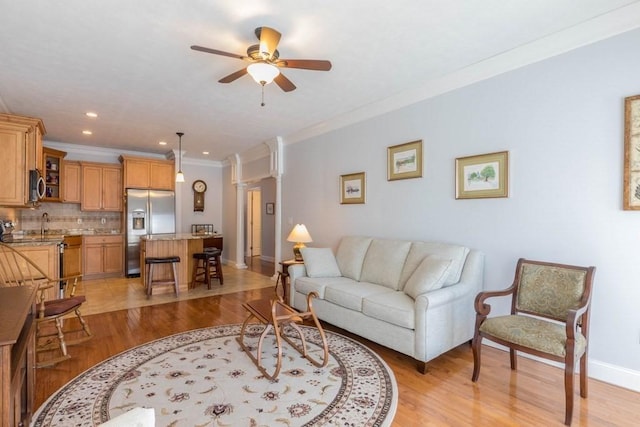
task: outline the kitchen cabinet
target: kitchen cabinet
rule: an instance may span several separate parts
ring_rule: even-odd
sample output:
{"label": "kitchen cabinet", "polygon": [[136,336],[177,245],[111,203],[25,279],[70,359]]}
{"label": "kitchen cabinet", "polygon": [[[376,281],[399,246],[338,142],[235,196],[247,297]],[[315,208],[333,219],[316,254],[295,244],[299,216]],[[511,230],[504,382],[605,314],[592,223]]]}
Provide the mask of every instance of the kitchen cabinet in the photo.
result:
{"label": "kitchen cabinet", "polygon": [[83,279],[123,276],[124,272],[124,241],[122,235],[97,235],[91,236],[85,235],[83,238]]}
{"label": "kitchen cabinet", "polygon": [[82,274],[82,236],[78,235],[79,236],[65,236],[64,239],[65,249],[64,247],[63,268],[62,276],[74,276]]}
{"label": "kitchen cabinet", "polygon": [[0,322],[3,326],[0,330],[0,427],[29,426],[34,409],[35,385],[35,317],[36,313],[35,304],[37,287],[25,286],[6,287],[0,288]]}
{"label": "kitchen cabinet", "polygon": [[81,167],[79,162],[73,161],[63,161],[62,188],[62,201],[68,203],[81,203]]}
{"label": "kitchen cabinet", "polygon": [[174,162],[169,160],[153,159],[131,156],[123,156],[119,158],[123,165],[124,173],[124,188],[146,189],[167,190],[174,190],[175,179],[174,174]]}
{"label": "kitchen cabinet", "polygon": [[119,165],[85,162],[81,162],[81,211],[122,211],[122,167]]}
{"label": "kitchen cabinet", "polygon": [[64,169],[63,160],[67,153],[62,151],[57,150],[47,147],[43,147],[43,161],[42,170],[44,171],[45,183],[45,196],[42,201],[45,202],[59,202],[63,201],[64,181]]}
{"label": "kitchen cabinet", "polygon": [[29,205],[29,170],[39,169],[42,173],[42,137],[45,132],[44,124],[40,119],[6,114],[0,114],[0,163],[3,169],[3,181],[0,187],[0,206],[10,206],[23,207]]}

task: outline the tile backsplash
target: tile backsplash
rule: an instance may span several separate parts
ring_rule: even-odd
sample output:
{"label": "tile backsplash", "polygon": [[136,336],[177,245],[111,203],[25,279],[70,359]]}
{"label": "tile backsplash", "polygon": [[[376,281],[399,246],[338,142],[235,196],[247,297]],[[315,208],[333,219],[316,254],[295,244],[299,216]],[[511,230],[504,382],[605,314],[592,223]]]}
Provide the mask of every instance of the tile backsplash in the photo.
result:
{"label": "tile backsplash", "polygon": [[42,203],[38,209],[16,210],[16,230],[22,230],[26,232],[40,232],[44,213],[48,213],[48,220],[45,224],[46,229],[51,230],[102,230],[109,231],[116,230],[121,231],[121,212],[90,212],[80,211],[80,204],[52,203]]}

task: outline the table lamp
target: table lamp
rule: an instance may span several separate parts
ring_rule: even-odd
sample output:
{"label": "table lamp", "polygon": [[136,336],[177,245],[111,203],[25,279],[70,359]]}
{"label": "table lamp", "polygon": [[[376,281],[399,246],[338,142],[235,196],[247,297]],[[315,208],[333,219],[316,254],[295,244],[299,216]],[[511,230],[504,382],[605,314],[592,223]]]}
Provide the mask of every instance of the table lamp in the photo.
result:
{"label": "table lamp", "polygon": [[296,224],[289,235],[287,241],[291,242],[295,242],[293,249],[294,256],[296,261],[303,261],[303,259],[300,250],[301,248],[305,247],[304,243],[312,242],[312,239],[304,224]]}

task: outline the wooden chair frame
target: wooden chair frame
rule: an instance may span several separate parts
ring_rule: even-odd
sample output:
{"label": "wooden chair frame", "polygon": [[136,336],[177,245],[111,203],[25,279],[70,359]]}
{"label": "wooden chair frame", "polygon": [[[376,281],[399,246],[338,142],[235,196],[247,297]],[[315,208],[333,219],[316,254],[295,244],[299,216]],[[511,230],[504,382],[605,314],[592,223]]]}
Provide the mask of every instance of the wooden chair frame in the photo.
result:
{"label": "wooden chair frame", "polygon": [[[481,342],[484,337],[509,348],[511,370],[517,370],[517,350],[543,358],[564,363],[565,405],[565,425],[571,425],[574,402],[573,393],[576,358],[580,357],[580,396],[586,399],[588,392],[588,340],[591,292],[595,267],[584,267],[528,260],[521,257],[518,261],[513,284],[508,288],[503,290],[482,292],[478,294],[475,300],[476,319],[474,336],[472,342],[474,365],[472,381],[476,382],[479,376],[481,363]],[[517,303],[518,293],[521,281],[522,270],[523,264],[529,264],[585,271],[584,291],[581,296],[578,306],[568,310],[565,320],[517,309]],[[565,323],[566,336],[565,357],[561,357],[511,342],[505,340],[480,331],[480,327],[487,318],[492,307],[485,302],[488,298],[511,296],[511,315],[523,314]],[[579,332],[586,338],[586,345],[582,355],[576,354],[576,337]]]}
{"label": "wooden chair frame", "polygon": [[[85,301],[84,296],[74,296],[79,275],[55,279],[48,276],[42,269],[26,256],[7,244],[0,243],[0,287],[31,285],[37,287],[36,346],[36,353],[53,351],[59,349],[61,354],[56,357],[36,362],[37,367],[52,366],[71,357],[68,353],[67,346],[76,344],[86,341],[92,337],[90,329],[80,312],[80,307]],[[71,313],[75,314],[81,324],[79,329],[63,330],[63,318]],[[53,289],[61,289],[63,295],[68,295],[57,299],[47,300],[46,295],[48,290]],[[70,341],[65,339],[65,334],[82,332],[82,336]],[[47,332],[43,326],[48,322],[52,322],[55,328],[53,332]]]}

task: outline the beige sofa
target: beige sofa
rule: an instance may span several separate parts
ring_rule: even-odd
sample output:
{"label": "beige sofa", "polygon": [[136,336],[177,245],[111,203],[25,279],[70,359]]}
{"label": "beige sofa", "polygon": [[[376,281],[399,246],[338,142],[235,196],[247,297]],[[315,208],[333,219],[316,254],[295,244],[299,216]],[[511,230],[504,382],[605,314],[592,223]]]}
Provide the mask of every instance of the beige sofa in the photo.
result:
{"label": "beige sofa", "polygon": [[303,248],[302,253],[305,263],[289,266],[289,304],[298,309],[306,309],[306,295],[315,290],[320,296],[312,302],[317,315],[322,320],[412,357],[419,361],[418,370],[426,373],[426,362],[472,338],[475,315],[473,307],[474,299],[483,286],[484,255],[480,252],[458,245],[443,243],[382,239],[360,236],[343,237],[335,254],[328,248]]}

